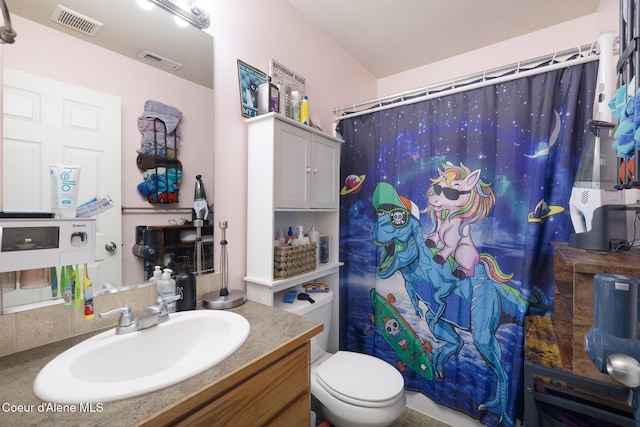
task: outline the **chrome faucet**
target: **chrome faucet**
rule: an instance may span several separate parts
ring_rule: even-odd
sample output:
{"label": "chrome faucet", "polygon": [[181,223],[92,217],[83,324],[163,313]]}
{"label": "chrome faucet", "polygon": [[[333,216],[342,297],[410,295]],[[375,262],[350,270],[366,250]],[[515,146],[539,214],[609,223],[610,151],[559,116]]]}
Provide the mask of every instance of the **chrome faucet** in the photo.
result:
{"label": "chrome faucet", "polygon": [[136,321],[131,309],[128,305],[98,314],[102,318],[116,314],[120,314],[118,325],[116,329],[116,334],[120,335],[149,328],[169,320],[169,316],[167,303],[174,302],[180,299],[182,295],[177,295],[163,298],[158,298],[157,305],[151,306],[144,308],[139,318]]}

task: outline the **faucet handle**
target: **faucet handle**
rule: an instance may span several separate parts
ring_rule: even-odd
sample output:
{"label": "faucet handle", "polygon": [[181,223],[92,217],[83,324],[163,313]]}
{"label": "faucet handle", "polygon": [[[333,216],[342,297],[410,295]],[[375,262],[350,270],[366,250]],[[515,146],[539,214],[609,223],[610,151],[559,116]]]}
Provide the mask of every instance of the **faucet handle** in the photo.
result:
{"label": "faucet handle", "polygon": [[182,294],[176,294],[176,295],[160,298],[158,300],[165,304],[178,301],[178,300],[182,299]]}
{"label": "faucet handle", "polygon": [[174,296],[162,297],[158,297],[157,302],[158,306],[160,307],[160,311],[159,316],[160,322],[163,322],[169,319],[169,314],[167,304],[182,299],[182,295],[172,295]]}
{"label": "faucet handle", "polygon": [[126,305],[125,306],[118,308],[105,312],[99,314],[99,318],[104,318],[115,314],[120,313],[120,316],[118,324],[118,328],[124,328],[132,326],[136,322],[130,306]]}

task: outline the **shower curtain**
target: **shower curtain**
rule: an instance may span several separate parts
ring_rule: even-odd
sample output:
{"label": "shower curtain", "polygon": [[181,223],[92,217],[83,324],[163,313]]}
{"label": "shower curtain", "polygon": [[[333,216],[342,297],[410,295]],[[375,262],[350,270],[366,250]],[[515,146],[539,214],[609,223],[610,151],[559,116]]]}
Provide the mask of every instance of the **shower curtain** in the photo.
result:
{"label": "shower curtain", "polygon": [[407,390],[419,391],[437,403],[459,410],[487,425],[513,425],[523,412],[523,375],[524,317],[530,302],[553,304],[553,241],[566,241],[573,231],[568,205],[573,180],[588,133],[587,121],[592,118],[597,69],[597,60],[512,80],[341,120],[337,127],[344,140],[341,164],[340,258],[344,263],[340,275],[341,349],[375,355],[401,370]]}

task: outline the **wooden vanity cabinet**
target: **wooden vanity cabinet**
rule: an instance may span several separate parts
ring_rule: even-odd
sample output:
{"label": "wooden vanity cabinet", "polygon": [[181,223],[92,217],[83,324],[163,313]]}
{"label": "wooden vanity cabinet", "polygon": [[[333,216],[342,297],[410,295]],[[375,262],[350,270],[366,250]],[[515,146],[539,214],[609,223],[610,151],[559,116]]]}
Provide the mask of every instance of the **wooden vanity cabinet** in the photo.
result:
{"label": "wooden vanity cabinet", "polygon": [[225,426],[280,426],[284,427],[308,425],[310,417],[310,342],[308,341],[289,353],[275,352],[266,356],[240,370],[233,373],[198,393],[188,397],[169,408],[163,413],[140,424],[142,426]]}

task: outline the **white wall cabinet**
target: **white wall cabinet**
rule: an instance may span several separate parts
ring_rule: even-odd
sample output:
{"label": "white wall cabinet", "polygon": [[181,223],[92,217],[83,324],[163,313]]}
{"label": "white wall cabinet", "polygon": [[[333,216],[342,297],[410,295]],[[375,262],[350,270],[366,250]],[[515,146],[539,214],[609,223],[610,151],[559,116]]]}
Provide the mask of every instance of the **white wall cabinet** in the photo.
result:
{"label": "white wall cabinet", "polygon": [[274,208],[293,208],[312,209],[323,208],[334,209],[338,207],[337,187],[339,160],[339,146],[334,140],[298,127],[287,122],[275,120],[275,152],[274,189],[275,195]]}
{"label": "white wall cabinet", "polygon": [[[247,271],[246,278],[248,299],[273,306],[276,298],[281,298],[285,291],[296,286],[316,281],[329,285],[336,296],[332,326],[330,348],[337,350],[339,266],[339,169],[341,145],[343,141],[274,113],[270,113],[248,119],[247,258]],[[320,233],[329,235],[329,262],[320,265],[313,271],[289,278],[275,280],[273,271],[274,243],[280,232],[286,234],[289,227],[303,226],[306,234],[313,224]]]}

